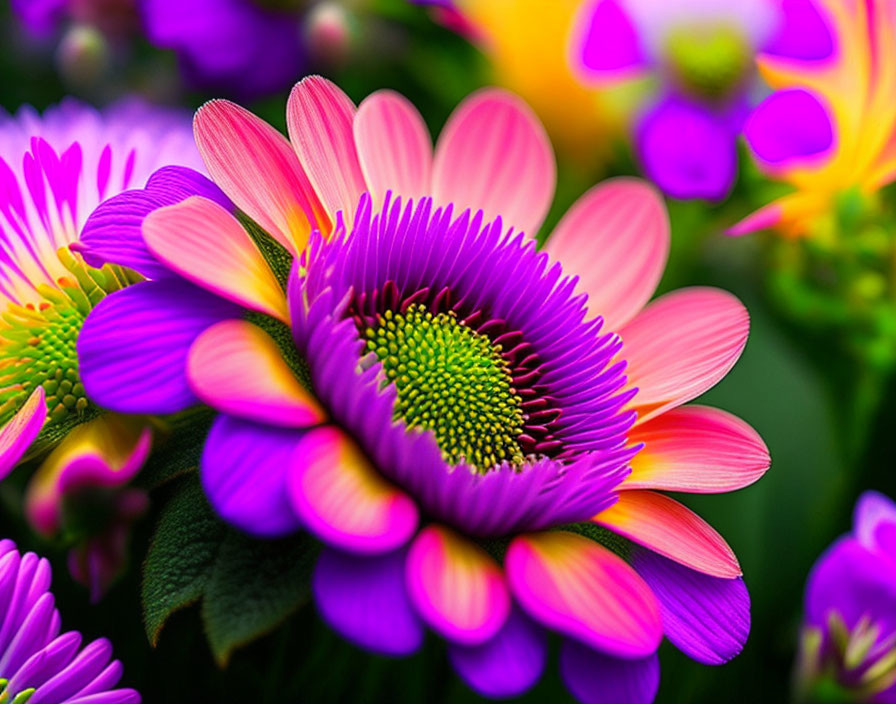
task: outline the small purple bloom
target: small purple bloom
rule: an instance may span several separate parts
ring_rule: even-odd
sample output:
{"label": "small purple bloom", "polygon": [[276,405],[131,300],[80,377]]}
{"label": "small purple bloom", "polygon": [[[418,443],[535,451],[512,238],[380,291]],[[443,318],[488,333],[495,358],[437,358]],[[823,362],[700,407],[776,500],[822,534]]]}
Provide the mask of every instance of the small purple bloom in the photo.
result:
{"label": "small purple bloom", "polygon": [[736,143],[743,120],[732,120],[733,115],[741,115],[754,79],[753,60],[754,53],[776,37],[782,10],[769,0],[723,3],[712,0],[689,0],[685,2],[658,2],[654,0],[596,0],[582,14],[574,48],[576,68],[584,80],[601,85],[651,75],[660,86],[637,116],[633,130],[636,151],[646,174],[669,195],[682,199],[701,198],[721,201],[733,186],[737,171]]}
{"label": "small purple bloom", "polygon": [[860,497],[855,508],[852,533],[842,536],[820,557],[809,575],[805,598],[805,617],[802,640],[799,685],[809,693],[819,686],[839,688],[850,694],[850,701],[884,704],[896,701],[896,504],[881,494],[869,490]]}
{"label": "small purple bloom", "polygon": [[27,701],[34,704],[139,704],[141,697],[134,689],[115,689],[124,669],[119,661],[112,659],[112,644],[102,637],[81,648],[82,636],[77,630],[60,634],[61,619],[49,590],[51,571],[49,563],[33,553],[21,554],[10,540],[0,540],[0,701],[17,703]]}
{"label": "small purple bloom", "polygon": [[303,74],[307,59],[302,39],[302,12],[267,9],[263,3],[250,0],[141,0],[141,11],[148,39],[154,46],[175,50],[185,75],[197,85],[244,97],[255,97],[271,93],[286,87]]}

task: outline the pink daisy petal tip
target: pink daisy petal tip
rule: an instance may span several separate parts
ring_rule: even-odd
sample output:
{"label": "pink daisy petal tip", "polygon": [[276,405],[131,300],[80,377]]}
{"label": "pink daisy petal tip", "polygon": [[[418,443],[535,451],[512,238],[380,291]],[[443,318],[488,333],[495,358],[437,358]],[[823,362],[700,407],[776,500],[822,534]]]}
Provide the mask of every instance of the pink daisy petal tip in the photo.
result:
{"label": "pink daisy petal tip", "polygon": [[726,542],[709,524],[680,503],[659,493],[647,491],[621,491],[617,503],[595,516],[594,522],[687,567],[711,576],[730,579],[741,576],[742,572],[736,557]]}
{"label": "pink daisy petal tip", "polygon": [[303,387],[284,360],[277,344],[266,332],[248,321],[228,320],[214,325],[200,335],[190,349],[187,364],[187,374],[192,390],[201,400],[224,413],[277,426],[303,428],[320,424],[326,420],[326,415],[312,395]]}
{"label": "pink daisy petal tip", "polygon": [[603,652],[625,658],[645,657],[656,650],[662,638],[662,628],[658,604],[648,586],[626,562],[603,546],[583,536],[562,531],[522,535],[512,540],[505,559],[505,569],[512,594],[530,616],[538,622]]}
{"label": "pink daisy petal tip", "polygon": [[347,436],[334,427],[325,426],[311,430],[303,436],[296,447],[287,480],[287,488],[293,508],[307,529],[331,546],[356,553],[369,554],[383,553],[400,547],[411,537],[418,524],[418,513],[415,503],[403,492],[390,484],[372,467],[362,453]]}
{"label": "pink daisy petal tip", "polygon": [[492,638],[503,625],[510,611],[510,598],[500,567],[486,552],[466,539],[441,526],[429,526],[422,531],[413,542],[408,556],[406,576],[409,595],[422,618],[434,629],[453,642],[468,645],[478,645]]}
{"label": "pink daisy petal tip", "polygon": [[40,432],[46,418],[47,413],[44,388],[38,385],[32,392],[24,404],[6,424],[0,430],[0,479],[4,479],[19,461]]}

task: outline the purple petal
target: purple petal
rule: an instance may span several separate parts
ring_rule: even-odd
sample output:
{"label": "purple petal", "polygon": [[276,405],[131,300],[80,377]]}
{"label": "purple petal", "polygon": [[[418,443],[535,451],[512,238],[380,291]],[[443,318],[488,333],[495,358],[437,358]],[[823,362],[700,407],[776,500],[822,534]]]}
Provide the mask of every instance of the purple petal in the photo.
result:
{"label": "purple petal", "polygon": [[659,602],[664,631],[670,641],[691,658],[704,664],[715,665],[725,663],[741,652],[749,634],[750,626],[750,599],[742,578],[722,579],[699,573],[647,550],[637,548],[632,554],[632,565],[650,587]]}
{"label": "purple petal", "polygon": [[141,282],[104,298],[85,320],[77,344],[81,378],[88,396],[102,406],[122,413],[170,413],[182,410],[198,402],[190,388],[186,376],[186,362],[189,348],[200,333],[216,322],[241,315],[240,308],[180,279]]}
{"label": "purple petal", "polygon": [[584,13],[580,21],[581,41],[580,58],[584,71],[597,73],[602,78],[614,78],[645,66],[646,60],[635,26],[619,0],[598,0],[591,11]]}
{"label": "purple petal", "polygon": [[802,89],[790,89],[776,92],[767,98],[753,111],[744,128],[745,137],[750,147],[760,160],[773,167],[788,167],[800,162],[805,162],[807,158],[822,155],[830,149],[834,142],[834,135],[829,111],[813,93]]}
{"label": "purple petal", "polygon": [[830,613],[837,613],[848,629],[852,629],[864,616],[870,616],[873,622],[881,625],[884,635],[896,631],[896,611],[892,608],[896,600],[896,567],[891,561],[881,560],[876,552],[867,549],[855,538],[845,536],[836,541],[818,560],[809,575],[805,600],[806,620],[812,624],[826,629]]}
{"label": "purple petal", "polygon": [[569,691],[583,704],[648,704],[654,700],[659,684],[659,660],[656,653],[643,659],[625,660],[602,654],[574,641],[564,641],[560,655],[560,672]]}
{"label": "purple petal", "polygon": [[251,534],[264,537],[280,536],[294,532],[301,524],[292,509],[287,496],[286,479],[292,455],[303,434],[293,429],[276,428],[222,415],[216,419],[207,438],[200,464],[202,484],[210,503],[225,520]]}
{"label": "purple petal", "polygon": [[406,549],[375,557],[363,557],[326,549],[320,555],[315,569],[312,586],[316,605],[323,619],[337,632],[362,648],[392,656],[410,655],[419,648],[423,640],[423,627],[412,607],[404,583]]}
{"label": "purple petal", "polygon": [[890,557],[896,559],[896,554],[893,550],[894,544],[892,539],[896,528],[896,504],[886,496],[874,491],[866,491],[860,496],[855,508],[853,520],[853,527],[855,536],[862,545],[871,550],[879,550],[890,555]]}
{"label": "purple petal", "polygon": [[245,96],[258,96],[283,88],[301,76],[305,60],[299,13],[277,12],[244,0],[144,0],[141,7],[147,37],[154,46],[176,50],[184,63],[183,69],[195,82]]}
{"label": "purple petal", "polygon": [[765,49],[766,53],[803,60],[819,60],[830,56],[834,50],[833,38],[825,20],[822,16],[819,8],[813,0],[782,0],[780,11],[783,20],[776,35]]}
{"label": "purple petal", "polygon": [[547,653],[546,637],[543,630],[523,614],[518,608],[514,608],[499,632],[483,645],[466,647],[455,644],[449,645],[449,657],[454,668],[473,690],[483,696],[491,698],[506,698],[519,696],[528,690],[538,681],[544,669]]}
{"label": "purple petal", "polygon": [[168,166],[157,170],[148,180],[145,188],[126,191],[101,203],[88,218],[84,226],[79,242],[72,245],[73,249],[80,252],[89,266],[100,267],[106,263],[118,264],[129,268],[149,278],[162,278],[173,275],[169,269],[151,254],[144,243],[141,231],[142,222],[149,213],[161,207],[174,204],[194,195],[199,195],[215,201],[231,211],[234,207],[220,189],[210,180],[198,172],[183,166]]}
{"label": "purple petal", "polygon": [[636,138],[638,155],[646,175],[668,195],[682,199],[702,198],[721,201],[728,194],[735,180],[737,162],[735,133],[731,130],[727,119],[698,104],[671,97],[659,102],[644,115],[638,127]]}

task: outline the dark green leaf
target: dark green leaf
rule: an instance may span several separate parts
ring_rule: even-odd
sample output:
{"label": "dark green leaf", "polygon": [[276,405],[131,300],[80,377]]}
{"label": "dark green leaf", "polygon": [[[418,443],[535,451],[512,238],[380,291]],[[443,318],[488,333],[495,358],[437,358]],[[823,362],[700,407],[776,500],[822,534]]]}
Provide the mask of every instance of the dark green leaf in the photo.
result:
{"label": "dark green leaf", "polygon": [[317,543],[305,534],[278,540],[257,540],[230,528],[217,517],[205,499],[196,474],[185,478],[163,510],[145,562],[142,589],[145,629],[150,642],[155,645],[168,618],[177,610],[202,600],[201,615],[212,653],[223,668],[234,650],[271,631],[309,599],[311,570],[317,554]]}
{"label": "dark green leaf", "polygon": [[146,634],[154,646],[166,621],[173,612],[196,601],[201,597],[228,529],[214,514],[205,499],[197,477],[193,476],[186,480],[163,510],[144,565],[142,596]]}
{"label": "dark green leaf", "polygon": [[213,410],[205,407],[199,407],[169,419],[170,427],[156,434],[155,449],[137,479],[138,485],[148,489],[156,489],[171,480],[186,473],[197,469],[206,437],[216,414]]}
{"label": "dark green leaf", "polygon": [[245,644],[274,628],[309,599],[311,570],[317,554],[317,544],[306,534],[278,541],[261,541],[230,531],[218,554],[218,558],[206,586],[202,607],[202,616],[210,644],[217,661],[224,667],[235,648]]}

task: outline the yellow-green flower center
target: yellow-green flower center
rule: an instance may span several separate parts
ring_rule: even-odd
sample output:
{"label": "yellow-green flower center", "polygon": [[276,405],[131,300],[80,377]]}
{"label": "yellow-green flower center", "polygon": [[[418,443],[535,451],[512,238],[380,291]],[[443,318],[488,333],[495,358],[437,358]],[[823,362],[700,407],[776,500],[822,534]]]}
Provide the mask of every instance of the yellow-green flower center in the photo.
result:
{"label": "yellow-green flower center", "polygon": [[8,421],[38,386],[44,387],[48,414],[48,426],[82,418],[90,406],[78,373],[77,339],[87,314],[106,294],[130,282],[129,275],[119,268],[106,266],[101,271],[86,266],[80,258],[64,248],[59,251],[59,259],[72,275],[58,279],[58,287],[42,284],[37,289],[42,298],[39,303],[26,305],[10,304],[0,315],[0,426]]}
{"label": "yellow-green flower center", "polygon": [[751,51],[748,41],[737,28],[724,25],[710,24],[703,26],[687,26],[671,32],[667,38],[665,50],[667,62],[676,78],[685,89],[703,98],[723,98],[739,85],[751,66]]}
{"label": "yellow-green flower center", "polygon": [[7,691],[8,680],[0,677],[0,704],[26,704],[29,700],[36,690],[33,688],[29,688],[16,694]]}
{"label": "yellow-green flower center", "polygon": [[374,326],[366,330],[368,350],[376,355],[397,392],[395,414],[409,426],[432,430],[445,459],[452,464],[465,462],[484,472],[504,461],[516,465],[522,464],[524,457],[518,439],[523,430],[524,418],[521,399],[514,390],[509,368],[501,353],[501,347],[462,323],[453,312],[433,314],[420,305],[410,305],[404,313],[385,312]]}

